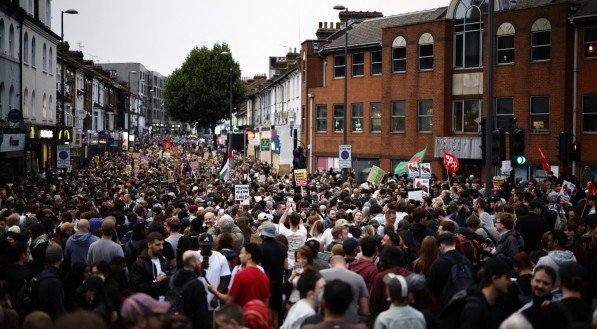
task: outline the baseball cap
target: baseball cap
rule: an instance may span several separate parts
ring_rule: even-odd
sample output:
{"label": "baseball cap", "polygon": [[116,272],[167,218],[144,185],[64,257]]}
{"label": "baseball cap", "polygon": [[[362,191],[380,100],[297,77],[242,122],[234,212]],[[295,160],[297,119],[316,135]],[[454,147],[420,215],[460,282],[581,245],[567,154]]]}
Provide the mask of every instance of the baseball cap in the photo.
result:
{"label": "baseball cap", "polygon": [[335,223],[335,226],[348,226],[349,223],[348,222],[346,219],[340,218],[342,219],[338,219]]}
{"label": "baseball cap", "polygon": [[212,236],[211,235],[207,233],[202,233],[198,238],[198,242],[199,246],[211,246],[214,244],[214,240]]}
{"label": "baseball cap", "polygon": [[170,307],[170,303],[166,302],[160,302],[146,294],[142,293],[136,293],[127,298],[122,305],[121,310],[121,316],[126,323],[135,323],[138,317],[145,317],[152,314],[162,314],[167,313]]}
{"label": "baseball cap", "polygon": [[344,252],[350,254],[354,252],[358,247],[359,245],[359,241],[354,238],[346,238],[342,243],[343,248]]}
{"label": "baseball cap", "polygon": [[275,238],[276,236],[276,226],[272,223],[263,223],[259,228],[259,230],[260,234],[266,237]]}
{"label": "baseball cap", "polygon": [[259,222],[260,221],[270,220],[274,217],[264,212],[261,212],[258,216],[257,218]]}
{"label": "baseball cap", "polygon": [[394,299],[400,298],[404,298],[408,296],[408,285],[406,279],[401,275],[397,275],[393,273],[389,273],[384,276],[383,281],[390,292],[390,296]]}
{"label": "baseball cap", "polygon": [[370,221],[369,224],[375,227],[381,226],[380,225],[380,224],[378,220],[373,219],[373,220]]}

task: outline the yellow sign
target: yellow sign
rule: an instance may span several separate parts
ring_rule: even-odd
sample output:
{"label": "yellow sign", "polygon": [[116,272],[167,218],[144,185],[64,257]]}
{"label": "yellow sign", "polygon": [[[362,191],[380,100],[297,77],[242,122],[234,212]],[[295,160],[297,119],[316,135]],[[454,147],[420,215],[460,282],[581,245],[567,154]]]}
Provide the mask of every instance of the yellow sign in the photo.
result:
{"label": "yellow sign", "polygon": [[308,184],[308,174],[306,169],[296,169],[295,171],[294,169],[295,185],[298,186],[307,186]]}
{"label": "yellow sign", "polygon": [[71,138],[71,134],[69,130],[67,129],[63,129],[59,131],[58,139],[61,140],[64,138],[64,140],[70,140]]}

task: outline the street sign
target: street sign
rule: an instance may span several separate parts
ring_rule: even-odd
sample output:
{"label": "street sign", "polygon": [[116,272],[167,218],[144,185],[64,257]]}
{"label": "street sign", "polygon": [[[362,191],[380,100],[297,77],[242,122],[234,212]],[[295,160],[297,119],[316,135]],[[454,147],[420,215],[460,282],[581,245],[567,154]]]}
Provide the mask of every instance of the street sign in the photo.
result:
{"label": "street sign", "polygon": [[245,205],[250,205],[250,192],[249,185],[235,185],[235,202],[236,204]]}
{"label": "street sign", "polygon": [[57,168],[69,169],[70,165],[70,145],[57,145]]}
{"label": "street sign", "polygon": [[261,151],[270,151],[270,139],[268,138],[265,138],[261,139]]}
{"label": "street sign", "polygon": [[351,145],[339,145],[339,168],[342,169],[348,169],[352,168],[352,156]]}

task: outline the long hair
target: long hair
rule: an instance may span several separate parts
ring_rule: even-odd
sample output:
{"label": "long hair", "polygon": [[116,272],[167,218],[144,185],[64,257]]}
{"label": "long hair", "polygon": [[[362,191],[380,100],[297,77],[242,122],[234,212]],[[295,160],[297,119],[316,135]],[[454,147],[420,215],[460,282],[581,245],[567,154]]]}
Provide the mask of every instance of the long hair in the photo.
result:
{"label": "long hair", "polygon": [[439,251],[437,246],[435,237],[431,236],[426,236],[422,242],[418,258],[413,261],[413,271],[416,273],[427,275],[433,261],[437,259],[439,254]]}

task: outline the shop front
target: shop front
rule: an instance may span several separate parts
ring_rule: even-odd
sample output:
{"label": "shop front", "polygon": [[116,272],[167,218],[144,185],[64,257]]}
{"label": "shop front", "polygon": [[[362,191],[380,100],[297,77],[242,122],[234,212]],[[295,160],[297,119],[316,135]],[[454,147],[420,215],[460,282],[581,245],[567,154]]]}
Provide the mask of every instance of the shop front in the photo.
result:
{"label": "shop front", "polygon": [[25,165],[24,167],[25,153],[25,133],[6,133],[0,132],[0,163],[2,163],[2,170],[0,170],[0,177],[2,181],[19,175],[24,173]]}
{"label": "shop front", "polygon": [[61,127],[37,125],[32,125],[26,137],[25,148],[26,165],[27,171],[38,172],[48,168],[56,168],[56,144],[69,144],[72,140],[72,127]]}

